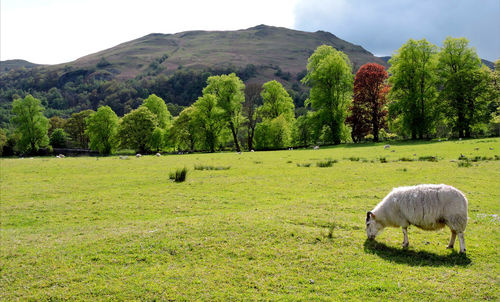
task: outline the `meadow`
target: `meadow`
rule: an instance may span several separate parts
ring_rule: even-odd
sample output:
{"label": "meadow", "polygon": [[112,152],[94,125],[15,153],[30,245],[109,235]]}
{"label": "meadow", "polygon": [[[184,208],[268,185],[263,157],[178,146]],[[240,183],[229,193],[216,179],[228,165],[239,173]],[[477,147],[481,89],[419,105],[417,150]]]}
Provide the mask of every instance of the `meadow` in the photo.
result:
{"label": "meadow", "polygon": [[[383,143],[282,151],[151,156],[120,158],[116,156],[106,157],[1,159],[0,248],[0,300],[220,300],[338,300],[471,301],[500,300],[500,138],[461,141],[395,142],[386,150]],[[410,248],[406,250],[401,249],[403,238],[401,229],[387,228],[374,242],[366,241],[365,215],[394,187],[421,183],[446,183],[462,190],[469,200],[469,223],[465,234],[467,255],[458,254],[458,242],[453,250],[446,249],[450,233],[448,227],[434,233],[409,227]],[[169,180],[169,173],[183,167],[188,168],[187,181],[177,183]],[[458,160],[461,155],[472,160]]]}

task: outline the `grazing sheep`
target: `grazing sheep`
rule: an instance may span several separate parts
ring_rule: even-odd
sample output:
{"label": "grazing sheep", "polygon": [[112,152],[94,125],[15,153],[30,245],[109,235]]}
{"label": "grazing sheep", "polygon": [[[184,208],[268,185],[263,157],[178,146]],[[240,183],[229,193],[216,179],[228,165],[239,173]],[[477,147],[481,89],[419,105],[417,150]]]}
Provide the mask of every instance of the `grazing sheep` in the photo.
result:
{"label": "grazing sheep", "polygon": [[387,226],[396,227],[402,227],[404,236],[403,247],[408,247],[409,243],[407,235],[407,230],[408,226],[413,225],[425,230],[435,230],[440,229],[447,225],[451,231],[451,237],[448,248],[453,248],[457,234],[460,242],[460,252],[464,254],[466,250],[465,246],[464,233],[467,223],[467,212],[468,202],[464,194],[454,187],[442,184],[438,185],[428,184],[408,187],[401,187],[393,189],[372,211],[367,212],[366,224],[367,228],[367,235],[369,239],[374,239],[378,232]]}
{"label": "grazing sheep", "polygon": [[253,148],[251,151],[252,152],[254,152]]}
{"label": "grazing sheep", "polygon": [[136,153],[136,158],[138,158],[142,157],[142,155],[138,153],[137,155]]}
{"label": "grazing sheep", "polygon": [[161,157],[161,154],[160,153],[156,153],[157,158],[158,157]]}
{"label": "grazing sheep", "polygon": [[384,149],[389,149],[390,147],[390,145],[388,144],[384,146]]}
{"label": "grazing sheep", "polygon": [[314,150],[318,150],[319,148],[319,146],[314,146]]}

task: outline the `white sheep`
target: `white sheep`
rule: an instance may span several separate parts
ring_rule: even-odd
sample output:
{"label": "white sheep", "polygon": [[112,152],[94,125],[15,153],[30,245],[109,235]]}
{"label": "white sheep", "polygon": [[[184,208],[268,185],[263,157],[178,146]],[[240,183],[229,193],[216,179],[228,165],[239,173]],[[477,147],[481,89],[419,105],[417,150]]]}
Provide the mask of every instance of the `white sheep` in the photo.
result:
{"label": "white sheep", "polygon": [[142,155],[138,153],[137,155],[136,153],[136,158],[138,158],[142,157]]}
{"label": "white sheep", "polygon": [[161,157],[161,154],[160,153],[156,153],[157,158],[158,157]]}
{"label": "white sheep", "polygon": [[317,150],[321,147],[317,146],[313,146],[315,147],[312,149]]}
{"label": "white sheep", "polygon": [[384,146],[384,149],[389,149],[390,147],[390,145],[388,144]]}
{"label": "white sheep", "polygon": [[401,227],[404,235],[403,248],[408,247],[409,243],[407,235],[407,230],[408,226],[413,225],[425,230],[435,230],[440,229],[447,225],[451,231],[451,237],[447,248],[453,248],[457,234],[460,242],[460,252],[464,254],[466,250],[465,246],[464,233],[467,223],[467,214],[468,202],[464,194],[454,187],[442,184],[438,185],[427,184],[408,187],[401,187],[393,189],[372,211],[367,212],[366,224],[368,238],[373,240],[379,231],[388,226],[395,227]]}

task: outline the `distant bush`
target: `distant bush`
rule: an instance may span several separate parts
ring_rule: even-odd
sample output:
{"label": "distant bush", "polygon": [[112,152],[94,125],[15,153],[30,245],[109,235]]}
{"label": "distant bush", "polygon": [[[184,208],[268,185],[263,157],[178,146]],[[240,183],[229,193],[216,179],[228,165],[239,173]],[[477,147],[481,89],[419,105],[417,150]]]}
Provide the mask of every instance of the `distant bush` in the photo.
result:
{"label": "distant bush", "polygon": [[471,167],[472,165],[472,163],[470,161],[466,160],[464,161],[459,161],[458,163],[458,167]]}
{"label": "distant bush", "polygon": [[185,167],[181,169],[178,169],[174,172],[170,172],[169,177],[169,178],[175,182],[184,182],[186,179],[187,173],[188,171],[186,167]]}
{"label": "distant bush", "polygon": [[380,163],[387,163],[388,162],[386,158],[387,157],[380,157],[379,159]]}
{"label": "distant bush", "polygon": [[337,160],[333,160],[329,159],[325,161],[320,161],[316,163],[316,166],[319,167],[332,167],[334,163],[335,163],[339,162]]}
{"label": "distant bush", "polygon": [[356,157],[352,156],[348,158],[350,161],[360,161],[360,157]]}
{"label": "distant bush", "polygon": [[300,164],[302,163],[297,163],[297,167],[310,167],[311,165],[311,163],[304,163]]}
{"label": "distant bush", "polygon": [[414,161],[414,159],[412,158],[406,157],[403,157],[399,158],[399,161],[408,162]]}
{"label": "distant bush", "polygon": [[202,170],[200,171],[207,170],[228,170],[232,167],[230,166],[217,166],[199,165],[195,165],[194,169],[197,170]]}
{"label": "distant bush", "polygon": [[417,160],[422,161],[427,161],[434,162],[438,162],[438,160],[437,156],[422,156]]}

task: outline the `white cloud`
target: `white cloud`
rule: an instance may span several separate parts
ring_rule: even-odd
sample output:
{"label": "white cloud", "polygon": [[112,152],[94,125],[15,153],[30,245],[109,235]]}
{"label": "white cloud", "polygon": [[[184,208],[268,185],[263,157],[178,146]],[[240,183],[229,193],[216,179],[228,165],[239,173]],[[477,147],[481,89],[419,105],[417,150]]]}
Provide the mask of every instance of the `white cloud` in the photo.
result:
{"label": "white cloud", "polygon": [[296,1],[276,0],[259,0],[249,1],[221,0],[203,1],[195,0],[173,1],[149,0],[52,0],[46,1],[24,0],[2,0],[1,5],[1,60],[12,59],[23,59],[36,63],[51,64],[67,62],[81,57],[151,33],[173,33],[190,30],[233,30],[246,28],[261,24],[288,27],[292,27],[294,22],[294,6]]}

